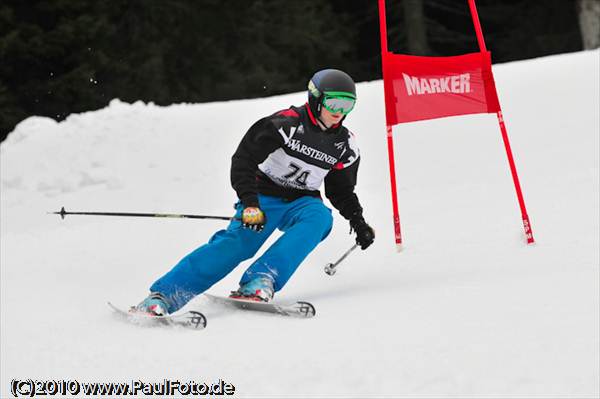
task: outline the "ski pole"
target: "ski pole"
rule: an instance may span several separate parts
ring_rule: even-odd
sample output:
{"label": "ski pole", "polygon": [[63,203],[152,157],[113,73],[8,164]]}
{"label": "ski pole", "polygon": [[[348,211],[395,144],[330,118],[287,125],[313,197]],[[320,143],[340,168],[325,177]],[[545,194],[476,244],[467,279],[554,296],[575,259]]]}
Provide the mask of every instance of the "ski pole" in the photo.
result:
{"label": "ski pole", "polygon": [[358,247],[358,244],[354,244],[351,248],[344,253],[335,263],[328,263],[325,267],[324,269],[325,273],[331,276],[335,274],[337,270],[336,267],[353,251]]}
{"label": "ski pole", "polygon": [[141,217],[170,218],[179,218],[202,219],[227,220],[237,220],[233,217],[223,216],[199,215],[181,214],[148,213],[136,213],[114,212],[74,212],[66,211],[63,206],[59,212],[49,212],[49,214],[56,214],[60,215],[63,220],[66,215],[84,215],[107,216]]}

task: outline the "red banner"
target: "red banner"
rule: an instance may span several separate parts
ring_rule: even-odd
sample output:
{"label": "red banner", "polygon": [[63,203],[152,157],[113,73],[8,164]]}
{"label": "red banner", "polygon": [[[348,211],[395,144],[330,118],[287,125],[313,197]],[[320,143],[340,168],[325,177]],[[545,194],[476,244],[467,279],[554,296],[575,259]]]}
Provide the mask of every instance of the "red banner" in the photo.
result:
{"label": "red banner", "polygon": [[428,57],[392,54],[388,52],[383,54],[384,82],[387,125],[459,115],[481,113],[497,113],[500,109],[491,67],[491,56],[489,52],[482,52],[450,57]]}

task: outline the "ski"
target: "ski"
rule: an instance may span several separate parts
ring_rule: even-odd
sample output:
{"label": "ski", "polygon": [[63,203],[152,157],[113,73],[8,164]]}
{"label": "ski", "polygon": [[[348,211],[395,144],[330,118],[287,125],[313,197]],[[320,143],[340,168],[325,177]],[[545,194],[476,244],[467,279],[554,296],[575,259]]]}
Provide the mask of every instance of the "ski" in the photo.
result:
{"label": "ski", "polygon": [[214,302],[239,309],[253,311],[257,311],[294,317],[305,318],[310,318],[316,315],[316,311],[311,303],[303,301],[299,301],[287,304],[283,304],[270,302],[262,302],[218,296],[208,294],[204,294],[208,299]]}
{"label": "ski", "polygon": [[200,330],[205,328],[207,324],[207,319],[202,313],[195,311],[188,311],[181,313],[162,316],[153,316],[141,313],[126,311],[108,302],[109,307],[114,311],[116,315],[123,320],[137,325],[146,326],[179,326],[189,329]]}

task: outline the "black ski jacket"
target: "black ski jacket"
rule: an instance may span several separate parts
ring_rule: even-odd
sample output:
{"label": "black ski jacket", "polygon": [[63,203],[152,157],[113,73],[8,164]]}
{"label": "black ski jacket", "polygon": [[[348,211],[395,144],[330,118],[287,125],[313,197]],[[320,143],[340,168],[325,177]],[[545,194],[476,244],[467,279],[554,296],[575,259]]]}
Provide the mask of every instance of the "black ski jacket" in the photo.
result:
{"label": "black ski jacket", "polygon": [[344,218],[349,220],[354,216],[362,214],[362,208],[354,191],[360,158],[359,151],[353,134],[340,123],[325,131],[321,130],[308,105],[300,107],[292,107],[259,120],[247,131],[232,158],[231,173],[231,184],[244,206],[259,206],[258,193],[282,198],[291,201],[304,196],[321,197],[319,189],[325,182],[325,195]]}

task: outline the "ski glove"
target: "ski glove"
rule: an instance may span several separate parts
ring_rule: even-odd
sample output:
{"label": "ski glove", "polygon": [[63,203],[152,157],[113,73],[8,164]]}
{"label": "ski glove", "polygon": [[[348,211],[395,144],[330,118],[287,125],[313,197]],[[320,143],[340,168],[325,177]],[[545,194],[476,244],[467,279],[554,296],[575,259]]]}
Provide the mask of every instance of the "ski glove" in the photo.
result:
{"label": "ski glove", "polygon": [[242,226],[245,228],[251,229],[257,232],[263,231],[266,221],[266,217],[262,210],[258,207],[245,207],[242,213],[242,220],[241,218]]}
{"label": "ski glove", "polygon": [[351,232],[354,231],[356,234],[356,243],[364,250],[370,246],[374,241],[375,237],[375,233],[373,229],[367,224],[361,214],[352,216],[354,217],[350,220]]}

